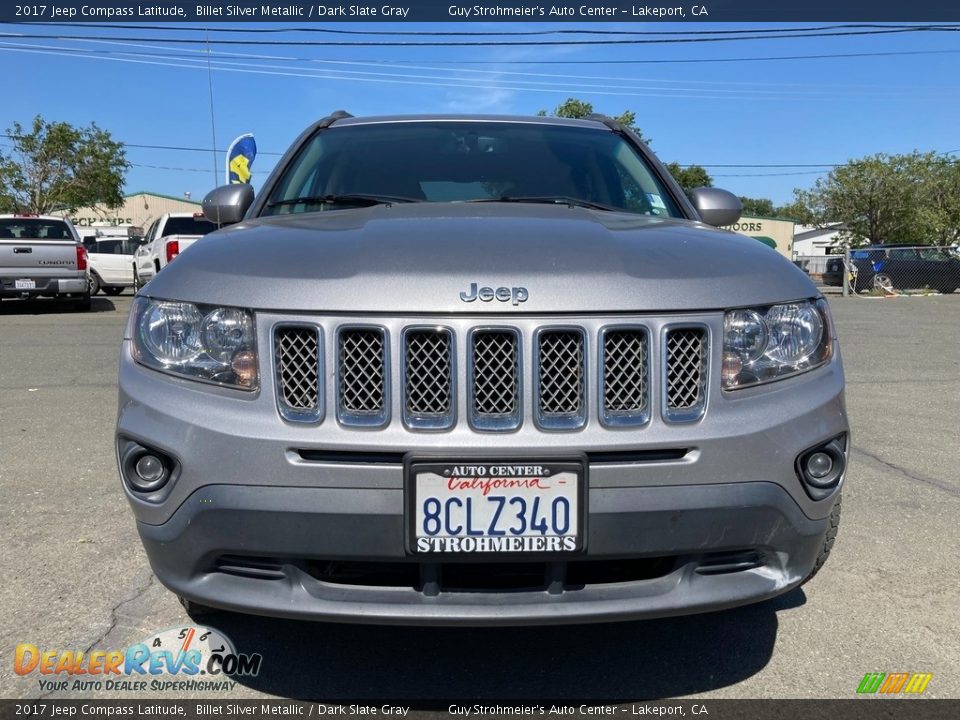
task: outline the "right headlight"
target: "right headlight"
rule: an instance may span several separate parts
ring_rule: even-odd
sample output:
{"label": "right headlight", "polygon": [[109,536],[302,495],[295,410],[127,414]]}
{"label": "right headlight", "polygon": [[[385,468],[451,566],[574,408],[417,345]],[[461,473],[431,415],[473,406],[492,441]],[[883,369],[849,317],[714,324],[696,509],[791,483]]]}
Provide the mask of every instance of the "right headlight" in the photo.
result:
{"label": "right headlight", "polygon": [[724,322],[722,384],[723,390],[734,390],[780,379],[810,370],[827,362],[831,358],[833,329],[826,300],[820,299],[816,301],[805,301],[774,305],[769,307],[731,310],[725,314]]}
{"label": "right headlight", "polygon": [[251,311],[241,308],[198,305],[192,303],[157,300],[139,296],[134,301],[129,328],[133,345],[133,356],[136,361],[155,370],[195,380],[246,390],[256,390],[258,386],[257,355],[254,320]]}

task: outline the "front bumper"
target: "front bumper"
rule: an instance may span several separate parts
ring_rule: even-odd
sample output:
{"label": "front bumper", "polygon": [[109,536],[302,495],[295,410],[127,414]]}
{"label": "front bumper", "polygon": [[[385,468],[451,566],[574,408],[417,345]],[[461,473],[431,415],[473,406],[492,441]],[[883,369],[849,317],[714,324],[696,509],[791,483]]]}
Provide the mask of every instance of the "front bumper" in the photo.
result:
{"label": "front bumper", "polygon": [[[797,586],[812,570],[830,521],[808,519],[784,490],[769,482],[735,484],[591,490],[587,554],[543,564],[543,585],[506,590],[446,587],[444,578],[451,566],[432,567],[403,556],[403,491],[213,485],[196,492],[164,525],[137,524],[156,577],[174,592],[199,603],[243,612],[299,619],[377,623],[452,625],[494,625],[596,622],[667,616],[723,609],[772,597]],[[582,565],[608,560],[623,561],[647,559],[637,566],[635,580],[621,574],[582,576]],[[324,570],[332,566],[346,569],[339,578]],[[478,578],[489,569],[474,562]],[[456,567],[458,578],[473,568]],[[361,584],[380,577],[379,585]]]}

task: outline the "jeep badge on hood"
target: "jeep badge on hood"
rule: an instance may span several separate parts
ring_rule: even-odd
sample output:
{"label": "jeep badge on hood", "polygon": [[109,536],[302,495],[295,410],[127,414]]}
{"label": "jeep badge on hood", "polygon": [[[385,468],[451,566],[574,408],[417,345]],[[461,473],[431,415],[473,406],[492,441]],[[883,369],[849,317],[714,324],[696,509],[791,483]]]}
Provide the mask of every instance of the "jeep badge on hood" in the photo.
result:
{"label": "jeep badge on hood", "polygon": [[483,302],[489,302],[495,300],[502,302],[511,301],[514,307],[528,300],[529,294],[527,288],[523,287],[499,287],[495,289],[490,287],[478,287],[478,283],[471,283],[468,291],[461,292],[459,295],[460,299],[465,302],[473,302],[478,299]]}

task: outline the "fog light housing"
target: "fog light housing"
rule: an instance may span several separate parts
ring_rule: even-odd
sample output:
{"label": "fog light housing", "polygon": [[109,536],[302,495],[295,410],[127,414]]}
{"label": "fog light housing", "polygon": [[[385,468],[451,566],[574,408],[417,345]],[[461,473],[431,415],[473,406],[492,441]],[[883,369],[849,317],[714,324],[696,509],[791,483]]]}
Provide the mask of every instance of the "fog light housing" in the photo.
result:
{"label": "fog light housing", "polygon": [[843,476],[846,464],[846,435],[842,435],[822,444],[805,451],[798,456],[795,465],[797,473],[810,497],[815,500],[823,499],[831,495],[839,484]]}
{"label": "fog light housing", "polygon": [[175,460],[164,453],[128,440],[121,443],[120,458],[120,467],[122,478],[129,489],[145,500],[158,501],[166,494],[165,489],[177,473],[178,465]]}

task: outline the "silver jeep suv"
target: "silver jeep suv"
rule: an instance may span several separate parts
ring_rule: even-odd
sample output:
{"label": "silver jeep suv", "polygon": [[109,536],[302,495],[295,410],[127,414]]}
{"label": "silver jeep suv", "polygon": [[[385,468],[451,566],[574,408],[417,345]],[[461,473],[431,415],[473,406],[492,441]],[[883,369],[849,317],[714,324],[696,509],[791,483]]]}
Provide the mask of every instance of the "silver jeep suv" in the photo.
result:
{"label": "silver jeep suv", "polygon": [[618,620],[715,610],[770,598],[798,586],[818,571],[834,541],[849,447],[841,360],[829,309],[806,275],[777,253],[753,239],[717,229],[738,219],[741,205],[730,193],[705,187],[685,194],[634,133],[607,118],[405,117],[355,118],[339,111],[312,126],[291,146],[256,198],[247,184],[218,188],[203,201],[207,217],[225,227],[201,240],[137,295],[123,340],[116,445],[122,483],[154,572],[192,611],[214,608],[293,618],[411,624],[522,624]]}

